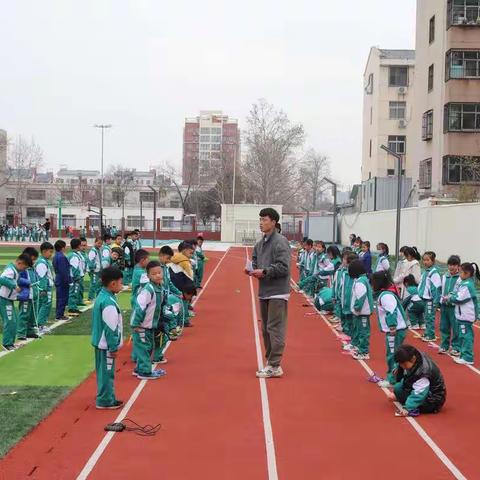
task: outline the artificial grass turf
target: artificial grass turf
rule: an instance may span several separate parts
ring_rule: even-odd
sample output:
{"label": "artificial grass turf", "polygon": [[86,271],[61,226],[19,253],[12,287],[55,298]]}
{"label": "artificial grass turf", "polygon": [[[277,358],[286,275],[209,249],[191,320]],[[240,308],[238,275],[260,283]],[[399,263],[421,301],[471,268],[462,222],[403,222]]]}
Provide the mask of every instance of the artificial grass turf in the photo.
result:
{"label": "artificial grass turf", "polygon": [[46,416],[50,413],[53,409],[70,391],[72,387],[64,386],[0,386],[0,425],[0,458],[4,456],[12,446],[16,443],[41,421]]}
{"label": "artificial grass turf", "polygon": [[0,359],[0,377],[2,385],[24,386],[28,385],[41,386],[75,386],[85,379],[93,369],[93,354],[89,336],[73,335],[51,336],[47,335],[26,345],[18,350]]}

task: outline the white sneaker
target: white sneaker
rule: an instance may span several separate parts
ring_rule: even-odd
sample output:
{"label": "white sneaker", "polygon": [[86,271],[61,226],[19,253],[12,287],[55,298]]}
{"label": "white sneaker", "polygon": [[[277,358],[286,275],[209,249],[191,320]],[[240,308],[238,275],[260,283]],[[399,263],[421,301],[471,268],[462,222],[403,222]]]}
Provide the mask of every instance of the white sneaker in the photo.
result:
{"label": "white sneaker", "polygon": [[472,365],[474,364],[473,360],[472,362],[464,360],[463,358],[458,357],[454,357],[453,360],[456,363],[462,365]]}
{"label": "white sneaker", "polygon": [[259,378],[277,378],[282,376],[283,375],[283,371],[281,367],[280,366],[276,367],[273,367],[269,365],[266,366],[266,367],[256,372],[256,376]]}
{"label": "white sneaker", "polygon": [[383,380],[377,383],[377,385],[381,388],[388,388],[392,386],[388,380]]}
{"label": "white sneaker", "polygon": [[369,354],[363,354],[355,353],[351,356],[356,360],[369,360],[370,358]]}
{"label": "white sneaker", "polygon": [[342,348],[344,349],[342,350],[350,351],[354,349],[355,348],[352,344],[348,343],[346,344],[344,344]]}

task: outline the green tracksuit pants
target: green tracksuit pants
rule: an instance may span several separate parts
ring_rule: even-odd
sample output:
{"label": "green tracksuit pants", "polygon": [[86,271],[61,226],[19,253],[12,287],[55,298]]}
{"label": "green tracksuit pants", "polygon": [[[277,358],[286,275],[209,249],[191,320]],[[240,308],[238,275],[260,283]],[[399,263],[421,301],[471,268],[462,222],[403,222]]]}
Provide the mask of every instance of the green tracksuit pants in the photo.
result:
{"label": "green tracksuit pants", "polygon": [[153,349],[153,329],[145,329],[143,328],[139,331],[132,330],[133,352],[132,356],[135,358],[136,364],[135,373],[143,375],[150,375],[152,371],[151,353]]}
{"label": "green tracksuit pants", "polygon": [[34,304],[32,300],[19,302],[19,306],[17,328],[17,335],[19,338],[28,336],[36,333],[36,325],[34,308]]}
{"label": "green tracksuit pants", "polygon": [[370,336],[370,315],[362,315],[358,316],[354,315],[353,318],[353,322],[355,334],[355,344],[351,343],[358,348],[358,353],[364,355],[369,354]]}
{"label": "green tracksuit pants", "polygon": [[15,342],[17,326],[17,312],[14,305],[13,301],[0,297],[0,315],[3,320],[3,338],[2,343],[4,347],[13,346]]}
{"label": "green tracksuit pants", "polygon": [[204,264],[203,262],[199,262],[197,268],[195,276],[195,285],[197,288],[201,287],[202,279],[203,281],[204,269]]}
{"label": "green tracksuit pants", "polygon": [[473,353],[474,335],[473,328],[473,323],[466,321],[458,321],[459,347],[460,354],[460,358],[469,362],[473,362],[474,358]]}
{"label": "green tracksuit pants", "polygon": [[129,267],[125,267],[123,274],[123,285],[130,285],[132,280],[132,275],[133,269]]}
{"label": "green tracksuit pants", "polygon": [[164,358],[164,351],[166,346],[169,339],[168,335],[164,333],[161,329],[156,329],[154,333],[154,339],[153,337],[154,342],[153,359],[154,362],[158,362]]}
{"label": "green tracksuit pants", "polygon": [[318,276],[310,275],[300,282],[299,286],[301,290],[305,291],[309,296],[313,296],[317,287],[319,280]]}
{"label": "green tracksuit pants", "polygon": [[52,291],[46,291],[40,293],[38,301],[39,302],[38,311],[38,316],[37,321],[39,327],[45,326],[49,318],[52,306]]}
{"label": "green tracksuit pants", "polygon": [[435,337],[435,309],[432,300],[425,300],[425,311],[424,316],[425,330],[424,334],[426,338],[433,340]]}
{"label": "green tracksuit pants", "polygon": [[440,324],[441,342],[441,348],[445,350],[449,350],[450,346],[453,350],[459,351],[459,341],[458,322],[455,316],[455,306],[442,305],[441,308]]}
{"label": "green tracksuit pants", "polygon": [[351,337],[352,337],[353,333],[353,323],[352,314],[346,314],[342,313],[340,319],[343,333]]}
{"label": "green tracksuit pants", "polygon": [[386,333],[386,352],[387,374],[387,380],[393,385],[395,382],[395,377],[394,372],[398,366],[394,360],[394,355],[396,348],[402,344],[406,336],[406,329],[401,330],[397,330],[395,334]]}
{"label": "green tracksuit pants", "polygon": [[101,406],[111,406],[116,400],[114,390],[115,359],[111,357],[109,351],[95,348],[95,364],[97,384],[97,390],[96,405]]}
{"label": "green tracksuit pants", "polygon": [[81,277],[81,280],[79,281],[78,298],[78,304],[79,306],[83,306],[87,305],[84,303],[84,294],[85,290],[84,285],[84,277]]}
{"label": "green tracksuit pants", "polygon": [[91,272],[89,273],[90,279],[90,283],[88,295],[88,299],[91,301],[95,300],[96,297],[101,288],[100,273],[101,272]]}
{"label": "green tracksuit pants", "polygon": [[80,284],[79,280],[75,280],[70,286],[69,288],[68,305],[68,309],[69,311],[78,309],[78,304],[79,292]]}
{"label": "green tracksuit pants", "polygon": [[419,311],[417,310],[411,309],[407,309],[408,318],[411,325],[412,326],[423,326],[424,324],[424,310]]}

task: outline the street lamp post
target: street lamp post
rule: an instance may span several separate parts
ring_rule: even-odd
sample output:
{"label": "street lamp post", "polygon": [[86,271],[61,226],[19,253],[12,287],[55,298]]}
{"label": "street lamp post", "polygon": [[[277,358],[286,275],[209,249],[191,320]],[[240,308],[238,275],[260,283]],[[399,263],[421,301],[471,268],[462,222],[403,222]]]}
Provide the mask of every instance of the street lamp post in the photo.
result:
{"label": "street lamp post", "polygon": [[153,215],[153,248],[155,248],[156,244],[156,219],[157,211],[156,213],[157,197],[157,190],[155,189],[150,185],[148,185],[148,188],[153,191],[154,195]]}
{"label": "street lamp post", "polygon": [[101,129],[101,190],[100,213],[100,230],[102,237],[104,232],[103,219],[104,194],[104,133],[105,129],[111,128],[113,126],[110,124],[95,124],[93,128],[97,128]]}
{"label": "street lamp post", "polygon": [[392,150],[385,145],[381,145],[380,149],[381,148],[389,154],[396,158],[397,162],[397,201],[396,224],[396,232],[395,255],[397,260],[398,260],[400,245],[401,214],[401,201],[402,179],[402,155]]}
{"label": "street lamp post", "polygon": [[324,176],[323,180],[331,185],[332,185],[333,191],[333,228],[332,243],[334,244],[336,243],[337,231],[337,184],[328,178]]}

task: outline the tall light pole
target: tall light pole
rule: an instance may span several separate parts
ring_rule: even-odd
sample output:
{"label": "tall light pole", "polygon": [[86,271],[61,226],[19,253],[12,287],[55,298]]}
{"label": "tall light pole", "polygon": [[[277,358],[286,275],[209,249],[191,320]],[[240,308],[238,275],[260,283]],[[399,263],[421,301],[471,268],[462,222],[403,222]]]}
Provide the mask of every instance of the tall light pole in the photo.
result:
{"label": "tall light pole", "polygon": [[380,149],[381,148],[389,154],[396,158],[397,162],[397,201],[396,224],[396,234],[395,255],[397,260],[398,260],[400,245],[401,204],[402,177],[402,160],[403,156],[392,150],[385,145],[381,145]]}
{"label": "tall light pole", "polygon": [[150,185],[148,185],[148,188],[153,191],[154,195],[153,215],[153,248],[155,248],[156,244],[156,216],[157,196],[157,190],[155,189]]}
{"label": "tall light pole", "polygon": [[100,230],[102,237],[104,232],[103,221],[103,217],[104,195],[104,133],[105,129],[109,129],[113,126],[110,124],[95,124],[93,128],[97,128],[101,129],[101,190],[100,213]]}
{"label": "tall light pole", "polygon": [[337,184],[325,176],[322,180],[332,185],[333,189],[333,226],[332,243],[334,244],[336,243],[337,223]]}

